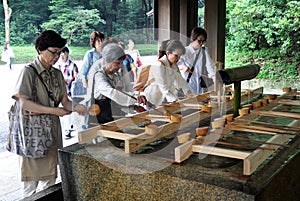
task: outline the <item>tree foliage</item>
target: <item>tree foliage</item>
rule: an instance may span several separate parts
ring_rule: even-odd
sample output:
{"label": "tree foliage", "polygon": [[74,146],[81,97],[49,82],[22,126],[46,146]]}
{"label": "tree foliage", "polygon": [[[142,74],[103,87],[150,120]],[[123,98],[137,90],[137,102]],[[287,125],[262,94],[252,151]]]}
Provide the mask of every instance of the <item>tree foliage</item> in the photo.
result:
{"label": "tree foliage", "polygon": [[280,47],[280,51],[283,53],[291,53],[296,50],[299,51],[300,47],[299,41],[300,23],[300,1],[292,1],[286,0],[278,1],[262,0],[258,1],[254,0],[241,0],[239,1],[228,1],[227,6],[227,16],[228,20],[227,27],[230,45],[236,48],[243,49],[258,50],[262,48],[276,47]]}
{"label": "tree foliage", "polygon": [[71,45],[73,41],[78,45],[84,45],[88,44],[88,40],[85,40],[89,35],[92,31],[96,30],[100,23],[105,24],[104,20],[100,18],[98,9],[86,9],[85,10],[83,6],[79,6],[69,1],[65,0],[52,0],[49,5],[49,9],[51,12],[50,17],[49,15],[50,20],[44,23],[40,26],[44,29],[52,29],[58,31],[64,37],[68,39],[68,44]]}
{"label": "tree foliage", "polygon": [[261,69],[258,78],[272,79],[275,81],[281,81],[285,79],[300,81],[300,17],[300,2],[288,0],[277,1],[265,0],[241,0],[239,1],[227,1],[227,20],[226,29],[227,36],[226,43],[227,54],[226,58],[227,62],[226,66],[230,67],[243,65],[249,63],[257,63],[261,65]]}
{"label": "tree foliage", "polygon": [[[74,45],[88,45],[90,33],[95,30],[104,32],[106,36],[111,36],[135,29],[144,28],[148,28],[152,26],[145,14],[147,12],[152,9],[153,4],[153,0],[89,0],[85,1],[77,0],[73,0],[69,1],[65,0],[13,0],[15,1],[9,0],[9,5],[12,9],[11,28],[11,43],[20,45],[25,44],[31,44],[38,33],[46,29],[54,29],[68,39],[68,43]],[[1,12],[0,15],[2,26],[0,26],[0,34],[5,35],[4,24],[4,12]],[[139,42],[146,42],[148,36],[146,36]],[[0,5],[0,9],[3,11],[3,5]],[[1,43],[4,43],[5,39],[1,39]]]}

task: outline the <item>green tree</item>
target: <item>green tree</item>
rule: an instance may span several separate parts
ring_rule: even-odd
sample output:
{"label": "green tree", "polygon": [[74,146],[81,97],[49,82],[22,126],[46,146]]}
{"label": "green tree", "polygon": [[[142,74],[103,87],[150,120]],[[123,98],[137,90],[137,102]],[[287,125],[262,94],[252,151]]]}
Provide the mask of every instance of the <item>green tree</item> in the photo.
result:
{"label": "green tree", "polygon": [[68,44],[82,45],[86,45],[89,41],[87,39],[92,31],[97,30],[98,24],[105,24],[104,20],[100,18],[98,9],[85,9],[78,3],[71,2],[66,0],[51,0],[49,7],[50,12],[51,10],[51,15],[49,16],[50,20],[42,24],[41,27],[45,29],[52,29],[58,32],[64,37],[68,39]]}
{"label": "green tree", "polygon": [[227,4],[227,17],[229,20],[227,27],[230,45],[244,49],[258,50],[265,47],[280,47],[282,53],[292,52],[294,50],[299,50],[299,42],[300,22],[299,18],[300,12],[300,1],[291,1],[287,0],[277,1],[262,0],[258,1],[252,0],[242,0],[237,2],[229,1]]}
{"label": "green tree", "polygon": [[[153,0],[113,0],[109,1],[105,0],[89,0],[85,1],[77,0],[68,1],[64,0],[15,0],[9,2],[12,12],[10,27],[11,29],[11,41],[15,44],[21,45],[24,44],[32,44],[38,33],[45,29],[54,29],[70,40],[68,42],[74,45],[87,45],[90,32],[96,30],[104,32],[106,36],[110,36],[136,29],[144,28],[150,26],[150,20],[146,17],[145,13],[152,9],[153,4]],[[4,27],[4,11],[0,15],[0,20],[2,24],[0,27],[0,33],[4,36],[5,32]],[[141,33],[143,34],[150,38],[149,33]],[[3,11],[3,5],[0,3],[0,7]],[[143,38],[141,41],[145,41]],[[4,43],[4,38],[2,40]]]}
{"label": "green tree", "polygon": [[152,1],[143,1],[133,0],[131,1],[123,1],[119,4],[119,8],[117,13],[116,20],[113,24],[113,36],[121,36],[120,40],[126,41],[129,39],[134,39],[136,43],[151,43],[151,33],[146,28],[150,28],[150,24],[149,20],[146,15],[147,12],[152,9]]}
{"label": "green tree", "polygon": [[285,79],[295,80],[300,80],[300,24],[299,18],[300,12],[300,2],[288,0],[277,1],[263,0],[258,1],[252,0],[248,0],[234,1],[227,1],[227,21],[226,30],[227,36],[226,55],[227,67],[232,67],[242,65],[249,63],[260,63],[261,69],[258,78],[273,79],[277,81]]}
{"label": "green tree", "polygon": [[29,1],[15,0],[9,2],[12,9],[11,24],[11,43],[20,45],[25,44],[31,44],[36,36],[37,33],[40,32],[40,24],[48,19],[49,12],[48,9],[49,0],[35,0]]}

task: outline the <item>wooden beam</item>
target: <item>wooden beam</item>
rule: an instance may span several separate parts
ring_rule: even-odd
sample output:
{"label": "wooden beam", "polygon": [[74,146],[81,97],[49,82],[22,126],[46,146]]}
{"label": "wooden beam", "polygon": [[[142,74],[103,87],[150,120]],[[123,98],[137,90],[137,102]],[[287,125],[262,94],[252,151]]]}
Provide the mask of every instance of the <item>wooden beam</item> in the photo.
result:
{"label": "wooden beam", "polygon": [[244,160],[246,158],[252,153],[250,152],[241,151],[230,149],[220,148],[212,146],[198,145],[193,145],[192,148],[193,152],[196,152],[204,154],[209,154],[213,155],[226,157],[240,159]]}
{"label": "wooden beam", "polygon": [[136,136],[136,135],[131,134],[127,133],[123,133],[114,131],[106,130],[98,130],[97,132],[97,136],[100,136],[110,138],[121,140],[126,140]]}
{"label": "wooden beam", "polygon": [[281,99],[277,101],[277,103],[286,104],[287,105],[300,106],[300,101],[298,100],[293,100],[285,99]]}
{"label": "wooden beam", "polygon": [[231,126],[230,129],[233,131],[239,131],[250,132],[255,133],[266,134],[275,135],[278,133],[269,131],[261,130],[254,129],[248,128],[243,128],[235,126]]}
{"label": "wooden beam", "polygon": [[244,128],[256,130],[261,131],[275,132],[273,133],[278,134],[296,134],[296,132],[291,130],[286,130],[277,128],[273,128],[264,126],[254,125],[242,123],[237,123],[233,122],[226,125],[231,129],[235,129]]}
{"label": "wooden beam", "polygon": [[253,111],[253,112],[263,116],[274,116],[285,117],[289,118],[300,119],[300,115],[297,113],[284,112],[274,111]]}
{"label": "wooden beam", "polygon": [[[244,159],[243,164],[244,169],[243,171],[244,175],[251,175],[270,155],[274,153],[274,151],[264,150],[256,150],[246,158]],[[272,143],[283,144],[287,142],[290,138],[290,136],[284,135],[276,135],[268,140],[267,142]],[[276,149],[278,148],[277,146],[264,144],[261,147]]]}
{"label": "wooden beam", "polygon": [[226,0],[208,0],[206,1],[205,2],[205,8],[204,19],[205,17],[204,28],[206,29],[208,37],[207,40],[207,45],[210,52],[211,57],[214,62],[219,62],[224,63],[225,61],[225,35],[226,13]]}
{"label": "wooden beam", "polygon": [[178,163],[180,163],[185,160],[189,158],[193,153],[192,145],[194,144],[195,140],[194,141],[193,139],[175,148],[175,157],[174,161]]}
{"label": "wooden beam", "polygon": [[[245,123],[243,124],[247,123],[249,125],[262,125],[267,126],[273,128],[282,129],[282,130],[299,131],[300,129],[300,127],[299,127],[288,125],[275,124],[267,122],[255,120],[249,120],[240,118],[235,120],[235,123]],[[230,125],[230,122],[229,123]]]}
{"label": "wooden beam", "polygon": [[93,127],[83,131],[79,131],[78,134],[78,142],[79,144],[83,144],[89,142],[90,142],[97,137],[98,137],[98,133],[97,133],[101,128],[101,126],[97,126]]}
{"label": "wooden beam", "polygon": [[183,128],[188,127],[188,126],[200,121],[202,119],[204,119],[210,116],[210,114],[204,113],[200,111],[198,111],[191,114],[182,117],[182,119],[180,123],[168,123],[158,127],[158,131],[157,135],[153,136],[149,136],[146,138],[140,139],[140,136],[133,137],[132,139],[128,139],[128,141],[124,144],[129,143],[127,151],[125,148],[125,153],[130,153],[135,151],[139,149],[141,147],[152,142],[169,135],[174,134],[180,129],[178,128]]}

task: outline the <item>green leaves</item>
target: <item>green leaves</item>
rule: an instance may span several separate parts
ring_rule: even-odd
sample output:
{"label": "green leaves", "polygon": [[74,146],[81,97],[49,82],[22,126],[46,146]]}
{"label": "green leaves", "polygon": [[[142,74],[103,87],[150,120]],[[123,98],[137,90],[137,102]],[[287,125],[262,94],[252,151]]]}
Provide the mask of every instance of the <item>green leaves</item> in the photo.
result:
{"label": "green leaves", "polygon": [[[231,44],[243,49],[259,49],[265,47],[274,47],[281,46],[281,52],[286,53],[292,51],[293,47],[293,43],[288,43],[296,35],[292,32],[300,31],[299,13],[300,13],[300,1],[284,1],[280,3],[272,1],[247,1],[243,0],[235,5],[229,2],[227,7],[229,15],[227,17],[229,20],[229,40],[237,41]],[[261,41],[256,41],[258,36]],[[255,42],[255,45],[251,44]]]}
{"label": "green leaves", "polygon": [[252,0],[243,0],[233,3],[233,0],[227,2],[227,14],[228,22],[226,26],[228,35],[226,43],[227,44],[226,51],[226,67],[230,67],[244,65],[250,62],[261,64],[261,70],[257,78],[279,79],[300,79],[299,73],[300,71],[300,56],[296,57],[295,53],[299,52],[300,48],[300,22],[299,18],[300,12],[300,2],[284,0],[280,1],[262,0],[258,1]]}

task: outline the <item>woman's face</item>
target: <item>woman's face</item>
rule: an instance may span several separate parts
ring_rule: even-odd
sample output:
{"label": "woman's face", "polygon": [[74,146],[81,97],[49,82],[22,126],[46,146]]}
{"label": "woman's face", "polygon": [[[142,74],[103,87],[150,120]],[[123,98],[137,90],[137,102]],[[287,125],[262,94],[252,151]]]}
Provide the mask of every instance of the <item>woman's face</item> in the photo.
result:
{"label": "woman's face", "polygon": [[53,47],[49,47],[45,50],[41,51],[39,51],[39,58],[41,62],[46,68],[51,66],[55,64],[58,60],[60,56],[62,48]]}
{"label": "woman's face", "polygon": [[62,52],[60,55],[61,60],[65,63],[66,62],[67,62],[69,55],[69,53],[67,52]]}
{"label": "woman's face", "polygon": [[134,47],[135,45],[133,41],[129,41],[128,46],[129,49],[134,49]]}
{"label": "woman's face", "polygon": [[97,49],[101,49],[102,42],[100,38],[98,38],[95,42],[95,48]]}
{"label": "woman's face", "polygon": [[172,66],[173,63],[174,64],[176,64],[179,60],[182,54],[183,54],[183,50],[179,49],[175,49],[174,51],[170,52],[168,51],[166,52],[168,60]]}
{"label": "woman's face", "polygon": [[195,39],[192,43],[194,49],[198,49],[203,46],[206,41],[206,38],[202,35],[201,35],[197,37],[196,40]]}
{"label": "woman's face", "polygon": [[117,72],[122,66],[123,65],[123,61],[121,60],[116,60],[110,63],[107,63],[105,66],[105,71],[109,74],[113,74]]}

